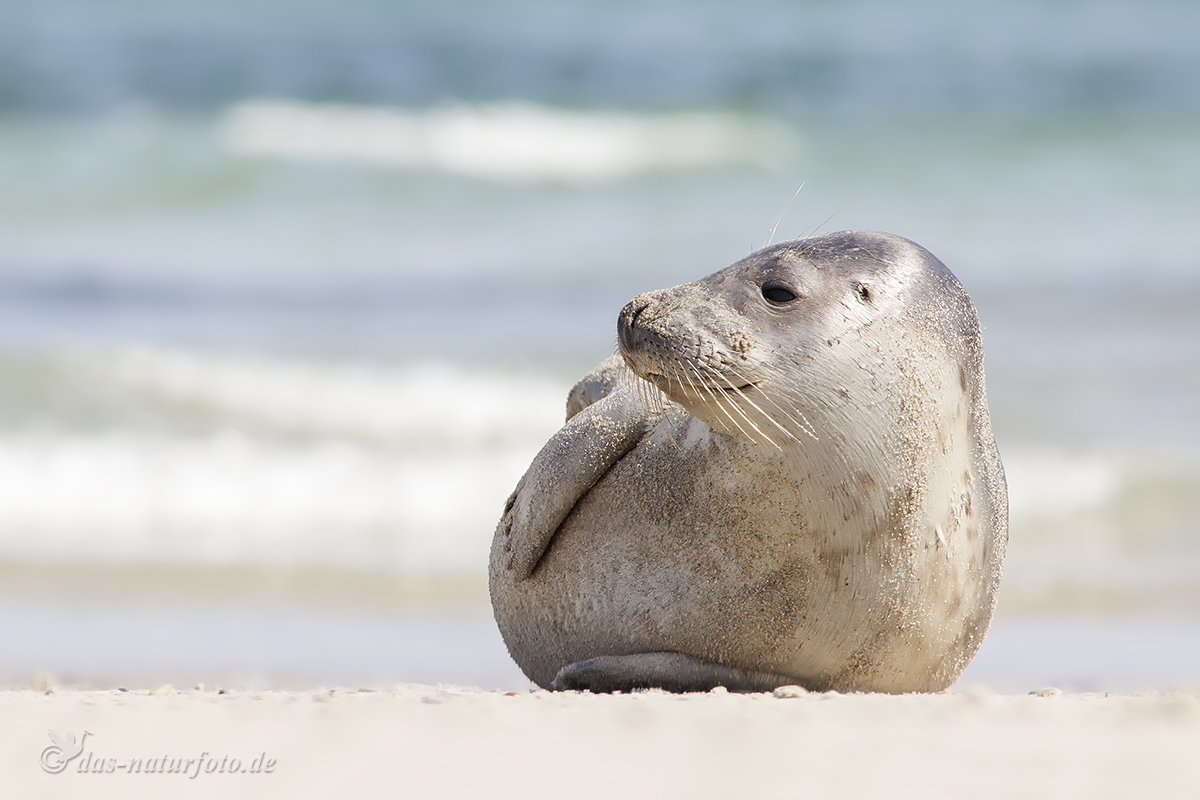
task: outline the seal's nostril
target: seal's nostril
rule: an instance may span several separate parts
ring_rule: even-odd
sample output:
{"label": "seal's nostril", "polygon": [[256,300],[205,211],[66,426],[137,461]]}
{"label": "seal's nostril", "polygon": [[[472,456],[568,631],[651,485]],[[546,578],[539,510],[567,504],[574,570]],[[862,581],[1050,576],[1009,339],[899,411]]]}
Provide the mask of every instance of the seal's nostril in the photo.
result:
{"label": "seal's nostril", "polygon": [[636,324],[641,316],[650,305],[649,301],[642,296],[638,296],[628,303],[621,313],[622,319],[630,325]]}
{"label": "seal's nostril", "polygon": [[648,307],[648,303],[644,301],[635,305],[630,321],[630,325],[635,325],[640,317]]}
{"label": "seal's nostril", "polygon": [[635,298],[622,309],[618,319],[618,344],[621,349],[628,350],[634,346],[634,328],[639,322],[642,315],[650,306],[650,302],[642,296]]}

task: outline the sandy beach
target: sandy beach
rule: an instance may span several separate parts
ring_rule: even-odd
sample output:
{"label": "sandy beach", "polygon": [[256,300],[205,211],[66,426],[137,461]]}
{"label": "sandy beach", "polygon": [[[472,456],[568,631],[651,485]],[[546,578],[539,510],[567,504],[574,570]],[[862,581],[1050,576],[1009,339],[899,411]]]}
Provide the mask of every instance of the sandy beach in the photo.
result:
{"label": "sandy beach", "polygon": [[[842,695],[779,691],[774,695],[671,695],[655,692],[610,696],[563,693],[506,693],[445,686],[408,685],[380,691],[226,692],[161,688],[151,691],[13,690],[0,694],[0,765],[6,797],[331,797],[335,796],[466,797],[708,797],[791,796],[799,797],[1048,798],[1195,797],[1200,785],[1200,693],[999,695],[980,690],[924,696]],[[84,737],[82,750],[56,774],[47,771],[63,764],[47,731]]]}

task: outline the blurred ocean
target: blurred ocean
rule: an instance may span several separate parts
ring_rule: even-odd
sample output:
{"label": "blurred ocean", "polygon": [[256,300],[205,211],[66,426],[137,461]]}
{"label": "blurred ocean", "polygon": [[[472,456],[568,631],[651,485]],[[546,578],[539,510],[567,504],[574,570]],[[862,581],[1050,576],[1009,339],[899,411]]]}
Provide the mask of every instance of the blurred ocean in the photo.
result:
{"label": "blurred ocean", "polygon": [[[257,664],[232,666],[241,644],[201,644],[215,673],[318,680],[439,679],[417,656],[362,650],[375,671],[296,666],[307,634],[282,634],[333,609],[370,628],[362,614],[406,609],[366,639],[412,636],[419,648],[458,653],[436,637],[463,635],[463,651],[502,664],[486,619],[485,555],[502,502],[540,445],[561,423],[567,388],[615,347],[615,314],[636,293],[708,275],[765,243],[817,231],[867,227],[902,234],[933,250],[968,287],[984,325],[992,419],[1009,477],[1013,521],[1000,615],[1114,612],[1195,617],[1200,597],[1200,6],[1184,0],[917,2],[375,2],[3,0],[0,4],[0,568],[0,631],[29,645],[0,656],[0,679],[48,668],[84,681],[178,674],[102,636],[71,650],[77,631],[139,624],[167,596],[192,610],[244,599],[226,622],[280,644]],[[512,683],[504,665],[456,679]],[[1200,683],[1200,653],[1191,672],[1169,678]],[[459,623],[430,626],[451,608]]]}

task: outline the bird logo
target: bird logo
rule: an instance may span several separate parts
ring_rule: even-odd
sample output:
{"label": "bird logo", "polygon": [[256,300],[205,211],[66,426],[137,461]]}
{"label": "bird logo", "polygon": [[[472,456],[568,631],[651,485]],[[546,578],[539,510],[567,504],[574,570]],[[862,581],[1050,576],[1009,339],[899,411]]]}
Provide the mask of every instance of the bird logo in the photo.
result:
{"label": "bird logo", "polygon": [[51,728],[48,732],[53,744],[47,747],[42,751],[40,759],[41,766],[46,772],[55,774],[63,771],[71,760],[80,755],[84,747],[84,741],[90,732],[85,730],[77,743],[73,732],[67,731],[64,736],[58,734]]}

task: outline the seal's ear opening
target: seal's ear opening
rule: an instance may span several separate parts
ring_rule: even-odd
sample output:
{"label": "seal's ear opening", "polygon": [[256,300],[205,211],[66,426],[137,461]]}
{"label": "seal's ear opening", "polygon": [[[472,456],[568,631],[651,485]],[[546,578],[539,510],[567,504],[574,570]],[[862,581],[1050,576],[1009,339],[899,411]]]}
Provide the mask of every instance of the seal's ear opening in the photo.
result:
{"label": "seal's ear opening", "polygon": [[868,303],[872,301],[872,294],[870,284],[862,281],[852,281],[851,285],[860,300]]}

